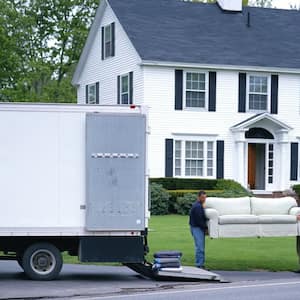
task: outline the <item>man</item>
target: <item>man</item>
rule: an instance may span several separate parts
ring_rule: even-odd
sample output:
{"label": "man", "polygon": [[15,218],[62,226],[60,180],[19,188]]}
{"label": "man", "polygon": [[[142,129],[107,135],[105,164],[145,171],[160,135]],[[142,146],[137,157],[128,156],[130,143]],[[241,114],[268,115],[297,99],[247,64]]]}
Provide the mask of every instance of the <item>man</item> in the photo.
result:
{"label": "man", "polygon": [[195,245],[195,249],[196,267],[200,268],[204,268],[205,258],[205,238],[206,222],[207,220],[205,215],[204,206],[206,199],[206,195],[205,191],[199,191],[197,201],[193,205],[190,211],[190,216],[189,221],[192,237],[193,235]]}

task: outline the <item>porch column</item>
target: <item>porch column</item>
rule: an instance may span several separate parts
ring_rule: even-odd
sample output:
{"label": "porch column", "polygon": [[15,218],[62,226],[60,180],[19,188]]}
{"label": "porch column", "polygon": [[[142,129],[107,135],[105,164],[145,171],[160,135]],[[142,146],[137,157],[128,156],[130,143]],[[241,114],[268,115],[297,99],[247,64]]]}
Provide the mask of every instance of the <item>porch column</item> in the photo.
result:
{"label": "porch column", "polygon": [[245,150],[245,146],[246,142],[245,137],[245,131],[247,131],[243,129],[234,132],[235,147],[236,151],[234,157],[234,164],[236,177],[236,181],[237,181],[245,187],[247,188],[247,183],[246,176],[247,168]]}
{"label": "porch column", "polygon": [[278,146],[280,155],[279,156],[278,164],[279,168],[277,168],[278,184],[279,190],[283,191],[284,190],[288,188],[289,180],[289,169],[290,165],[289,158],[290,157],[289,152],[289,146],[288,131],[283,129],[276,132],[278,139]]}

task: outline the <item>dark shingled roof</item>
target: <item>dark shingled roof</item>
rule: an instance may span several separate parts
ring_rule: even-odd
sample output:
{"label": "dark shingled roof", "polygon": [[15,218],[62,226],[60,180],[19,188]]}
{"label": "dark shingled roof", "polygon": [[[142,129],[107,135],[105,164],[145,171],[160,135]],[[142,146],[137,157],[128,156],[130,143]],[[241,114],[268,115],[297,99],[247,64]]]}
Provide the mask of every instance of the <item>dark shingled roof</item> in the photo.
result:
{"label": "dark shingled roof", "polygon": [[[244,7],[243,12],[233,13],[222,11],[217,4],[210,4],[187,2],[176,0],[108,0],[111,6],[142,59],[147,60],[188,63],[269,67],[292,68],[300,68],[300,12],[295,10],[268,9],[251,7]],[[248,12],[250,13],[250,27],[247,26]]]}

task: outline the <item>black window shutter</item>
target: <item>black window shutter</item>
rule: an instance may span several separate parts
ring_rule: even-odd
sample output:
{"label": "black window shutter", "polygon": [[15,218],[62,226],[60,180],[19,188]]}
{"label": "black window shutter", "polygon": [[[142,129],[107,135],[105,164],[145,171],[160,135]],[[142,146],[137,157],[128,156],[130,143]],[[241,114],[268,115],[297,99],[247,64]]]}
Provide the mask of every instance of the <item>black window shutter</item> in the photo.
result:
{"label": "black window shutter", "polygon": [[273,114],[277,114],[278,112],[278,75],[272,75],[271,78],[271,113]]}
{"label": "black window shutter", "polygon": [[246,73],[239,73],[239,97],[238,112],[246,112]]}
{"label": "black window shutter", "polygon": [[216,111],[216,72],[209,72],[209,99],[208,110],[211,111]]}
{"label": "black window shutter", "polygon": [[181,70],[175,70],[175,110],[182,110],[183,108],[183,71]]}
{"label": "black window shutter", "polygon": [[99,104],[99,82],[96,82],[96,104]]}
{"label": "black window shutter", "polygon": [[133,104],[133,72],[130,72],[129,75],[129,104]]}
{"label": "black window shutter", "polygon": [[165,177],[173,177],[173,139],[166,139],[165,142]]}
{"label": "black window shutter", "polygon": [[120,97],[120,76],[118,76],[117,79],[117,103],[120,104],[121,104]]}
{"label": "black window shutter", "polygon": [[217,147],[216,164],[216,175],[217,179],[223,179],[224,177],[224,141],[219,140],[218,142],[217,140]]}
{"label": "black window shutter", "polygon": [[298,143],[291,143],[291,158],[290,175],[290,180],[297,181],[298,179]]}
{"label": "black window shutter", "polygon": [[103,61],[105,57],[104,48],[105,50],[104,39],[104,28],[102,25],[101,30],[101,57]]}
{"label": "black window shutter", "polygon": [[111,25],[112,42],[112,51],[111,56],[115,56],[115,24],[114,21]]}
{"label": "black window shutter", "polygon": [[89,86],[87,84],[85,87],[85,99],[86,97],[85,101],[87,105],[88,103],[88,90]]}

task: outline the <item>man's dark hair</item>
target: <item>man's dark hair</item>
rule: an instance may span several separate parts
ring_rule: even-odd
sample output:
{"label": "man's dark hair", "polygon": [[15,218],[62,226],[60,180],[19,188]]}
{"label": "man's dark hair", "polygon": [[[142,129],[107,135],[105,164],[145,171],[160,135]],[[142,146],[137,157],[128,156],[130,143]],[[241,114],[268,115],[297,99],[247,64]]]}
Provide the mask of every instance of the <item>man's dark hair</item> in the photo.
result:
{"label": "man's dark hair", "polygon": [[206,195],[206,192],[202,190],[198,192],[198,196],[200,197],[201,196]]}

